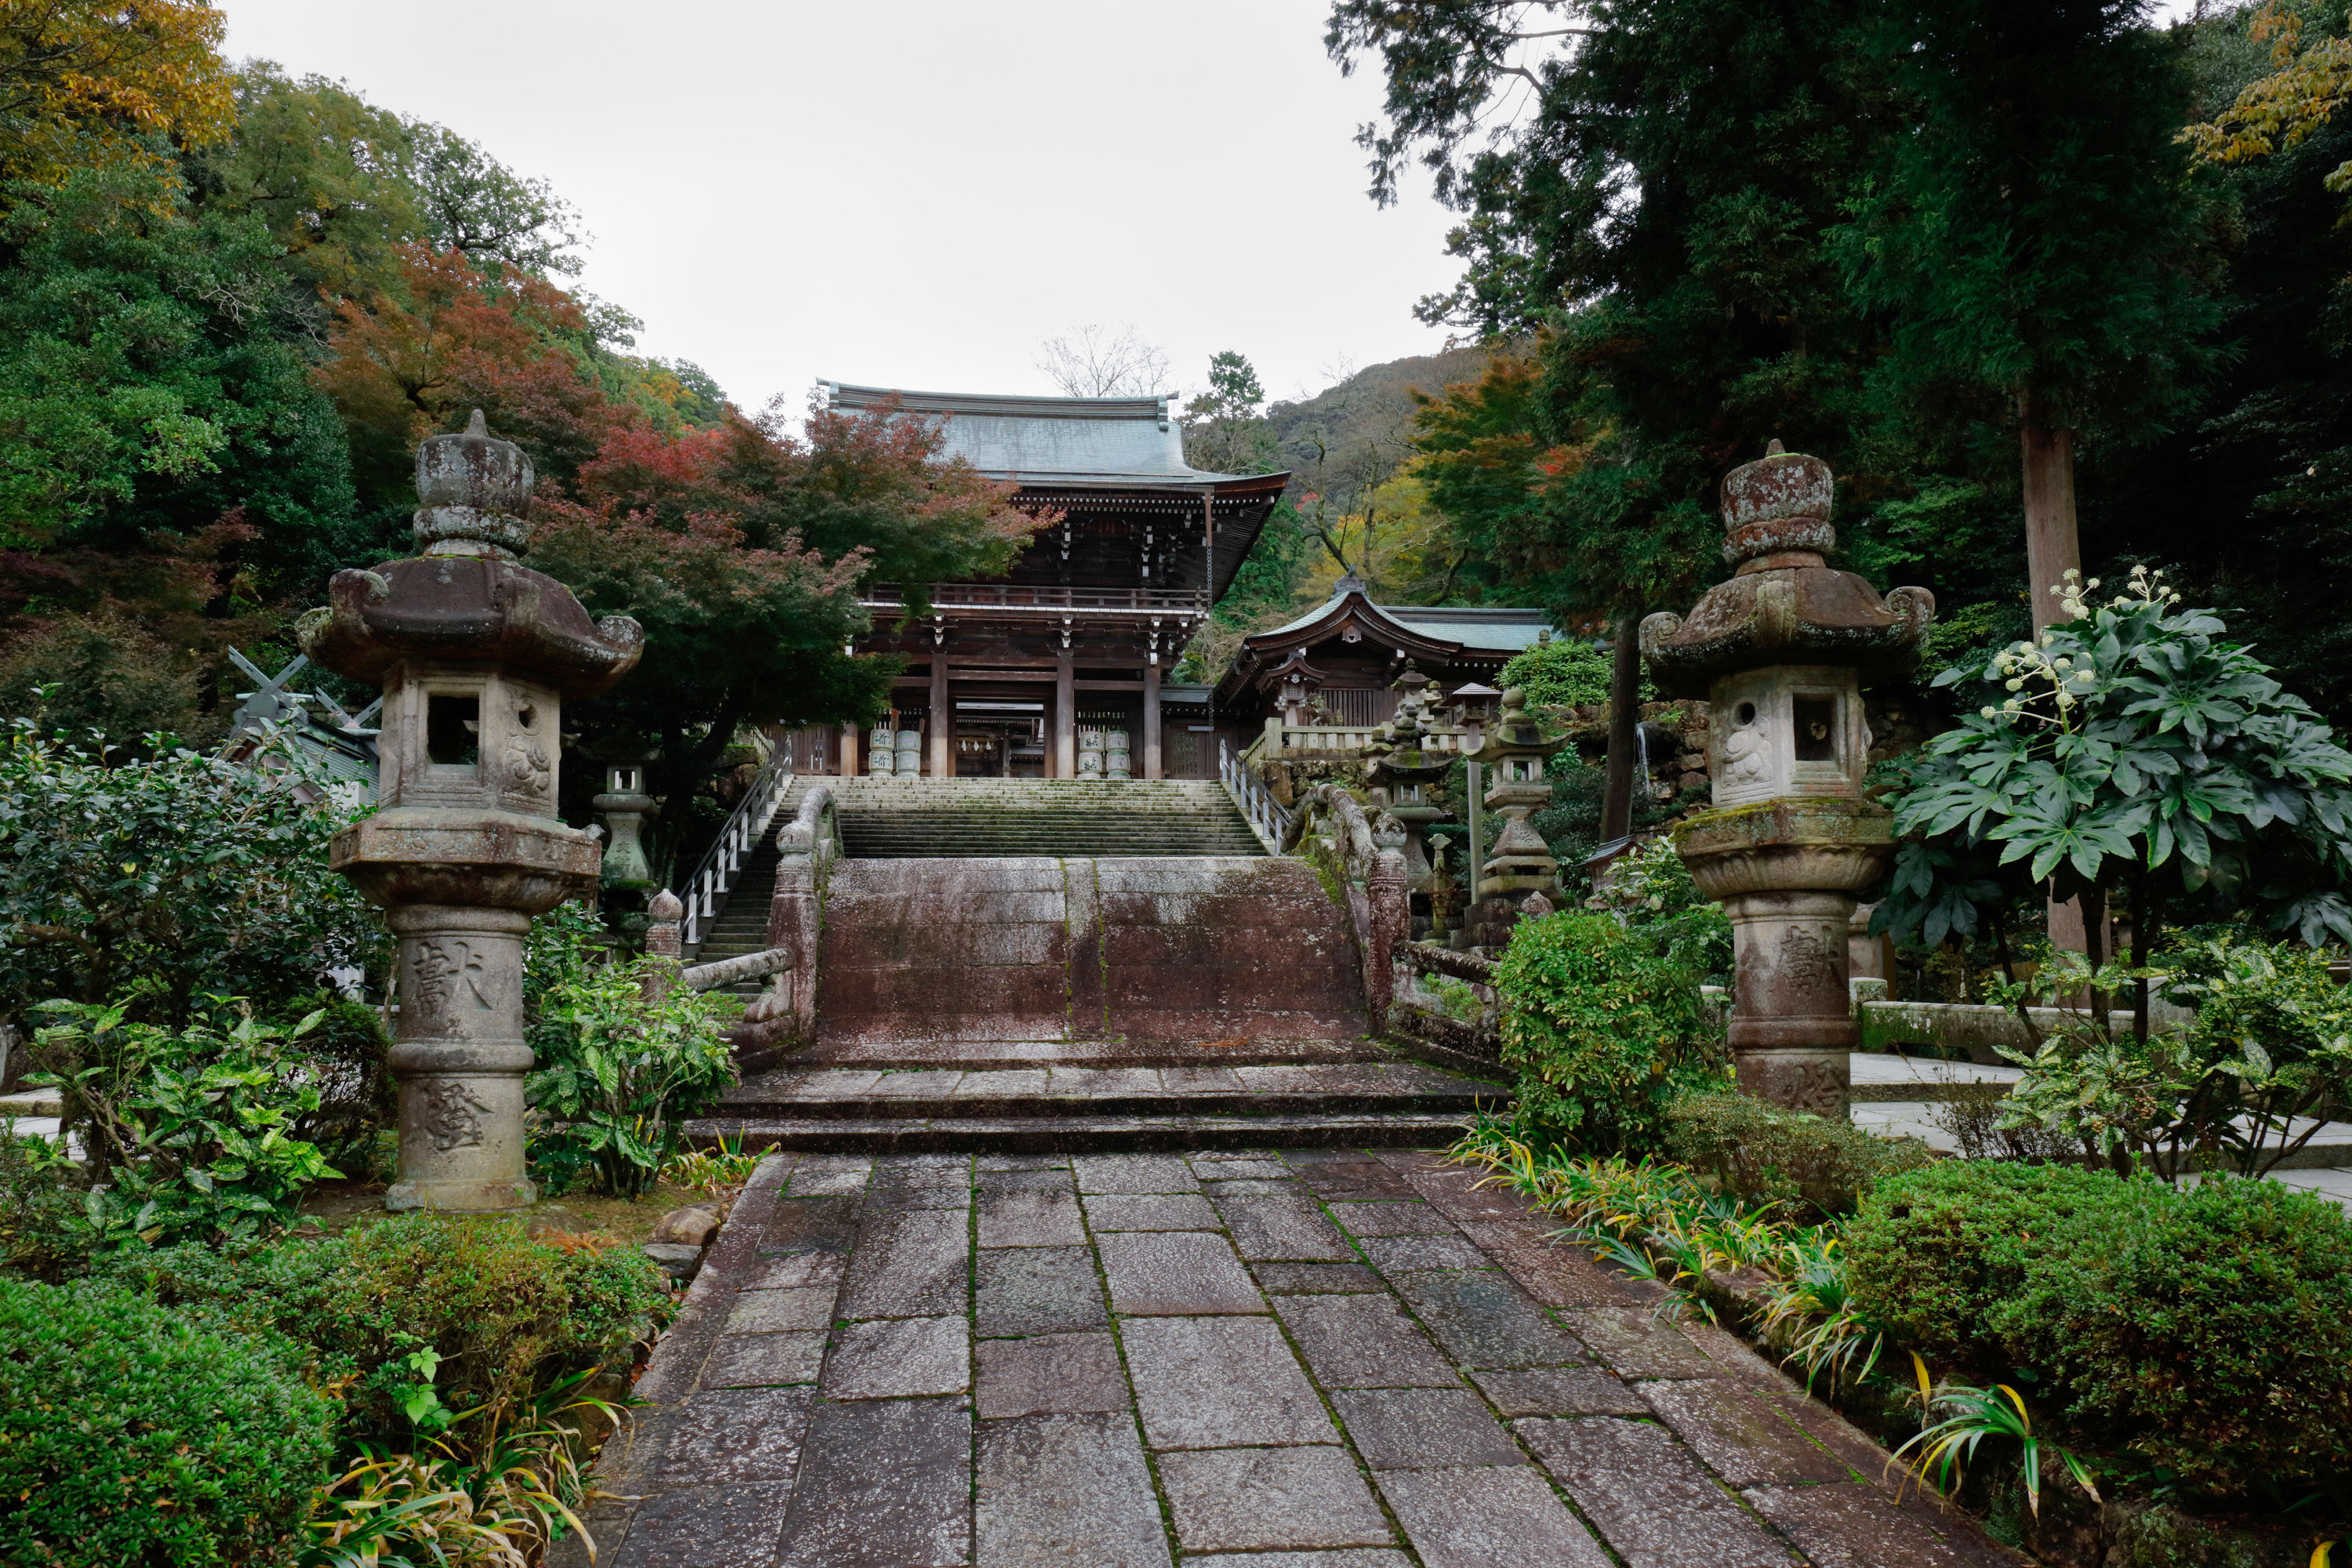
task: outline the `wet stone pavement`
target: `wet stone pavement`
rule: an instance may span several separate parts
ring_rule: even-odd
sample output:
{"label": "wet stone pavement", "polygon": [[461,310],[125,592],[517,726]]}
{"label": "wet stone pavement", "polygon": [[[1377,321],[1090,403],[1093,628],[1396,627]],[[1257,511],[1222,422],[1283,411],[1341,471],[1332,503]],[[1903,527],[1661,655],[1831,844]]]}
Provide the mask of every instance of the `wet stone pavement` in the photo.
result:
{"label": "wet stone pavement", "polygon": [[771,1156],[741,1199],[637,1391],[650,1404],[601,1464],[597,1562],[621,1568],[941,1568],[945,1565],[1234,1568],[1929,1568],[2020,1562],[1915,1491],[1898,1500],[1881,1451],[1726,1333],[1654,1318],[1655,1295],[1545,1239],[1550,1226],[1520,1201],[1418,1152],[1307,1151],[1074,1156]]}

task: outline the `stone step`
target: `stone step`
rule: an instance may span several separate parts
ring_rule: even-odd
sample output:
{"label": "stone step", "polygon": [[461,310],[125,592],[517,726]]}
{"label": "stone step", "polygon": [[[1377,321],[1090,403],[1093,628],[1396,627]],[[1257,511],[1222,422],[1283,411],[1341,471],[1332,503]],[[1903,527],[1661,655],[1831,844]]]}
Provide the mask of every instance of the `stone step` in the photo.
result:
{"label": "stone step", "polygon": [[1116,1116],[919,1119],[721,1118],[688,1121],[685,1134],[693,1146],[837,1153],[967,1152],[1030,1154],[1288,1148],[1432,1148],[1452,1143],[1470,1124],[1467,1113],[1414,1113],[1390,1115]]}
{"label": "stone step", "polygon": [[1339,1065],[1249,1064],[1229,1067],[1085,1068],[1061,1066],[998,1071],[950,1068],[902,1070],[782,1069],[755,1076],[726,1092],[718,1110],[732,1118],[881,1120],[1066,1118],[1076,1114],[1116,1117],[1422,1114],[1463,1113],[1508,1101],[1510,1089],[1417,1063],[1364,1063]]}

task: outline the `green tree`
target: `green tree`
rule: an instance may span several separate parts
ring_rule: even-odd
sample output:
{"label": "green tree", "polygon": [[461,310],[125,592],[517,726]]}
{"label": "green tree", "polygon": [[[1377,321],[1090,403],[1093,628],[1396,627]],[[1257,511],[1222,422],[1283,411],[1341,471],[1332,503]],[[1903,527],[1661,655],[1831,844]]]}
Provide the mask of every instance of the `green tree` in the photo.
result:
{"label": "green tree", "polygon": [[2145,26],[2147,0],[2082,0],[2018,6],[2001,0],[1889,0],[1874,32],[1874,55],[1885,61],[1911,129],[1887,142],[1881,170],[1835,240],[1861,303],[1885,322],[1894,347],[1878,391],[1910,414],[2013,427],[2019,443],[2034,626],[2055,618],[2054,587],[2080,563],[2074,456],[2079,437],[2140,437],[2186,412],[2195,383],[2215,359],[2209,341],[2219,314],[2206,289],[2205,206],[2186,178],[2186,151],[2176,142],[2188,109],[2189,82],[2178,46]]}
{"label": "green tree", "polygon": [[[1345,68],[1360,53],[1378,52],[1388,78],[1387,124],[1366,128],[1377,199],[1391,198],[1402,163],[1417,148],[1436,176],[1439,195],[1466,215],[1449,242],[1465,269],[1453,291],[1422,301],[1421,314],[1494,332],[1543,326],[1542,382],[1525,430],[1531,451],[1570,450],[1540,482],[1538,508],[1513,484],[1482,499],[1456,493],[1465,525],[1513,542],[1501,553],[1524,585],[1564,616],[1606,612],[1618,621],[1605,836],[1622,836],[1633,814],[1638,657],[1634,628],[1644,610],[1686,601],[1718,566],[1715,491],[1722,475],[1777,436],[1848,468],[1862,368],[1872,350],[1822,239],[1841,220],[1886,124],[1880,73],[1858,51],[1861,0],[1804,0],[1764,8],[1738,0],[1607,0],[1572,12],[1559,5],[1531,8],[1336,0],[1326,41]],[[1504,93],[1525,94],[1524,109],[1473,144]],[[1548,46],[1564,31],[1580,36],[1573,49]]]}
{"label": "green tree", "polygon": [[1184,444],[1187,461],[1194,468],[1212,472],[1255,474],[1274,471],[1279,461],[1276,437],[1262,411],[1265,395],[1255,371],[1244,356],[1230,350],[1213,354],[1207,371],[1208,388],[1185,404]]}

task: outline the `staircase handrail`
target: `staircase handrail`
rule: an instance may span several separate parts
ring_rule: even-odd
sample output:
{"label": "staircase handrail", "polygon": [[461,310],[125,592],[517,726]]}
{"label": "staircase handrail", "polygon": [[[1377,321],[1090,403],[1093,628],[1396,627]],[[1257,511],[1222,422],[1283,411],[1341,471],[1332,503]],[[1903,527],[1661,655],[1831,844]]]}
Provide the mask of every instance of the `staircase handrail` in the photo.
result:
{"label": "staircase handrail", "polygon": [[716,917],[749,855],[752,853],[793,782],[790,747],[777,746],[770,752],[717,837],[691,872],[674,886],[686,906],[682,940],[689,948],[699,941],[706,923]]}
{"label": "staircase handrail", "polygon": [[1220,738],[1220,775],[1225,789],[1269,854],[1283,855],[1296,825],[1297,815],[1277,804],[1267,786],[1233,751],[1229,741]]}

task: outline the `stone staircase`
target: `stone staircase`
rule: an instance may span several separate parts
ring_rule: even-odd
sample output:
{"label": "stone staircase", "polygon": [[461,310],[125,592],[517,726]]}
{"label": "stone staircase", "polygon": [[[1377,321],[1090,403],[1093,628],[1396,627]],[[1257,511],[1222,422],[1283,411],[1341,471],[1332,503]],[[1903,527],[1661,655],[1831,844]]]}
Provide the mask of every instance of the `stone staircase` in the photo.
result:
{"label": "stone staircase", "polygon": [[1218,782],[1195,780],[987,779],[852,779],[825,781],[834,787],[845,855],[853,858],[1065,857],[1259,856],[1264,847]]}
{"label": "stone staircase", "polygon": [[[1423,1146],[1451,1142],[1477,1106],[1501,1107],[1508,1089],[1421,1064],[1366,1037],[1360,965],[1349,921],[1303,860],[1265,856],[1017,856],[963,853],[843,859],[827,891],[815,1044],[729,1092],[717,1115],[688,1129],[694,1141],[838,1152],[982,1151],[1005,1153],[1312,1146]],[[702,955],[713,957],[722,938],[757,947],[761,937],[747,921],[739,936],[724,910]],[[737,897],[762,884],[748,871]]]}

